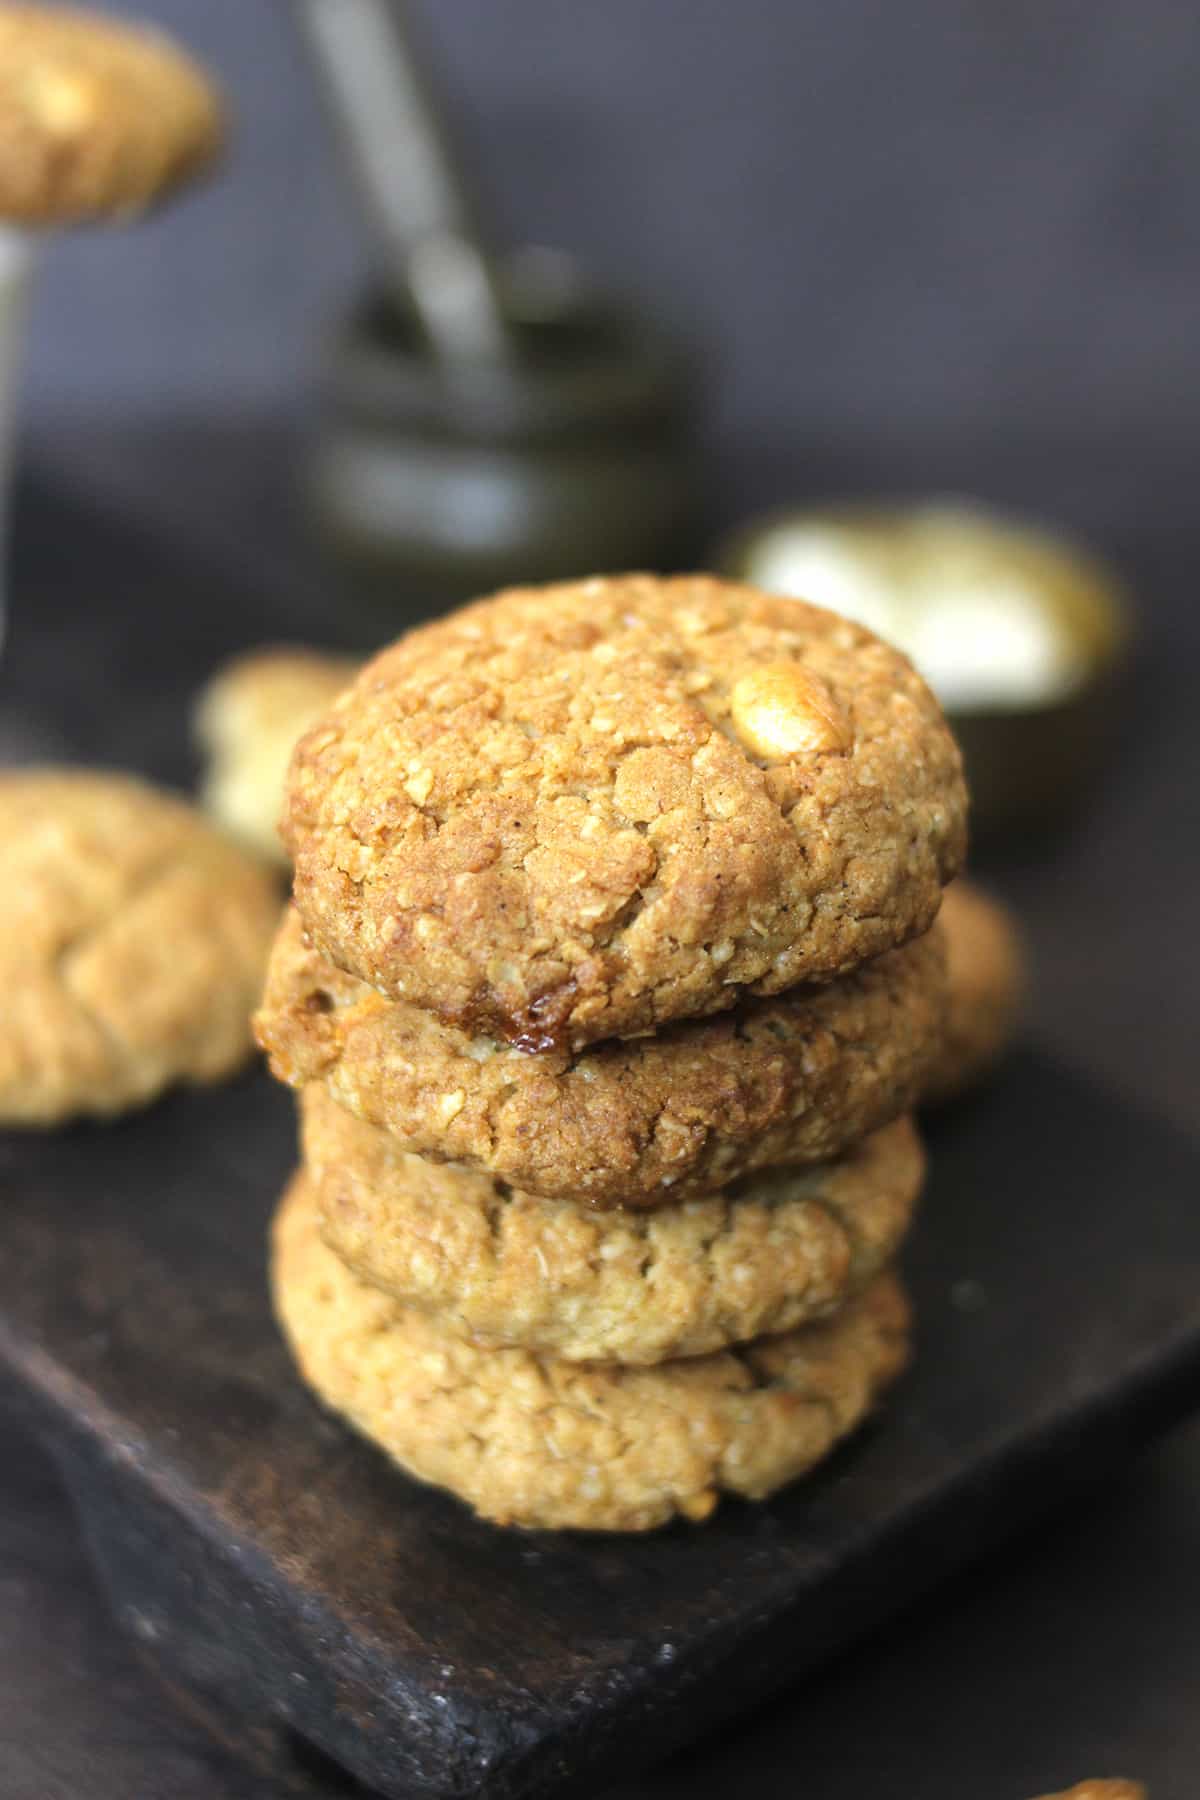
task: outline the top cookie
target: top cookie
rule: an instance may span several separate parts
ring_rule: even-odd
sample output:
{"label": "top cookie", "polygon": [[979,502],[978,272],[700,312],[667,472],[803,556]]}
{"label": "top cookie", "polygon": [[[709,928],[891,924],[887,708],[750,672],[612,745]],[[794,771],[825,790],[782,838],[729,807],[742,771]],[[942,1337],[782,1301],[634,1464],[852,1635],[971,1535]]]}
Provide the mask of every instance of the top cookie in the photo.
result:
{"label": "top cookie", "polygon": [[227,830],[250,848],[279,865],[287,864],[277,829],[289,758],[297,739],[352,680],[359,664],[351,659],[296,646],[278,646],[248,653],[226,664],[204,689],[196,712],[195,733],[208,764],[202,791],[202,803]]}
{"label": "top cookie", "polygon": [[0,774],[0,1125],[45,1126],[79,1114],[106,1115],[145,1102],[174,1080],[209,1081],[228,1073],[251,1054],[250,1013],[258,994],[279,906],[270,877],[183,803],[125,776],[79,770],[49,769]]}
{"label": "top cookie", "polygon": [[294,859],[296,904],[331,959],[393,997],[409,999],[451,1021],[531,1049],[570,1048],[725,1009],[746,993],[775,994],[801,981],[829,980],[927,929],[964,852],[966,800],[958,751],[934,698],[906,660],[862,628],[826,611],[706,577],[629,576],[503,593],[413,633],[376,657],[295,749],[282,831]]}
{"label": "top cookie", "polygon": [[215,157],[224,136],[223,108],[210,82],[196,64],[159,33],[86,12],[29,5],[1,5],[0,10],[0,217],[36,225],[138,213],[199,172]]}

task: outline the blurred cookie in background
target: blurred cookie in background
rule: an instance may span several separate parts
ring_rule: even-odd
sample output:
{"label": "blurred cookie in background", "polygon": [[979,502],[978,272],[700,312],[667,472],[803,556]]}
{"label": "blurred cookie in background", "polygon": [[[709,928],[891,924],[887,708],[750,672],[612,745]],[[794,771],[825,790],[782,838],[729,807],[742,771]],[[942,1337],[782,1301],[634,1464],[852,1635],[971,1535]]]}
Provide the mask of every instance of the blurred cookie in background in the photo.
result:
{"label": "blurred cookie in background", "polygon": [[1142,1784],[1124,1780],[1089,1780],[1058,1794],[1042,1796],[1042,1800],[1147,1800],[1146,1790]]}
{"label": "blurred cookie in background", "polygon": [[0,218],[34,227],[137,215],[206,169],[215,159],[225,138],[225,109],[214,84],[193,59],[155,29],[76,9],[30,5],[0,5]]}
{"label": "blurred cookie in background", "polygon": [[0,639],[3,635],[6,532],[26,323],[35,272],[43,244],[59,228],[92,223],[115,224],[138,217],[212,165],[226,137],[226,109],[212,80],[188,55],[157,31],[71,8],[0,4]]}
{"label": "blurred cookie in background", "polygon": [[80,769],[52,768],[0,774],[0,987],[5,997],[0,1022],[0,1125],[44,1128],[81,1115],[110,1116],[145,1103],[174,1082],[211,1083],[235,1071],[253,1052],[249,1016],[256,1003],[280,906],[271,877],[183,802],[125,775]]}
{"label": "blurred cookie in background", "polygon": [[967,878],[959,878],[946,889],[939,917],[946,942],[949,996],[944,1050],[924,1091],[926,1105],[951,1101],[980,1082],[1007,1050],[1018,1024],[1026,978],[1026,960],[1018,927],[1010,910]]}
{"label": "blurred cookie in background", "polygon": [[252,651],[223,666],[203,690],[195,715],[195,736],[206,761],[200,800],[213,817],[240,842],[283,868],[288,862],[277,830],[289,757],[297,740],[351,681],[359,665],[352,659],[304,647],[283,645]]}

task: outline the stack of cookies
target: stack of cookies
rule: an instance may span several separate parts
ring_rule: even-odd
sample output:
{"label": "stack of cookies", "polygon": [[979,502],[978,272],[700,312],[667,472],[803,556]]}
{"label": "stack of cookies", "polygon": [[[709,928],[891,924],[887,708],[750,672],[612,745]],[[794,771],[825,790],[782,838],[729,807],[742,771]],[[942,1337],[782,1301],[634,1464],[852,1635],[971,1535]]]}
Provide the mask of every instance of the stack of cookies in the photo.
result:
{"label": "stack of cookies", "polygon": [[277,1215],[274,1246],[275,1304],[300,1367],[317,1392],[412,1473],[458,1492],[487,1518],[529,1526],[632,1530],[710,1514],[722,1489],[758,1499],[813,1466],[864,1416],[907,1357],[908,1309],[891,1267],[922,1185],[922,1153],[908,1114],[942,1051],[946,969],[935,913],[963,855],[965,799],[958,753],[934,699],[904,658],[860,627],[827,612],[706,578],[626,577],[503,594],[415,632],[376,658],[295,749],[283,829],[296,877],[257,1025],[276,1074],[299,1090],[303,1162]]}

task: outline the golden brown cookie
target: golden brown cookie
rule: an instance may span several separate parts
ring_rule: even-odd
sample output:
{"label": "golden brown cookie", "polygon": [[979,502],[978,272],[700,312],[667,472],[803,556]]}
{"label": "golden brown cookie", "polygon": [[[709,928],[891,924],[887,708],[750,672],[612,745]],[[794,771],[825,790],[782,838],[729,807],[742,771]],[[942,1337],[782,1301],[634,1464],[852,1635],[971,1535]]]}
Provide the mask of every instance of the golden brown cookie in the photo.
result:
{"label": "golden brown cookie", "polygon": [[258,995],[279,904],[272,880],[188,806],[129,777],[81,770],[53,769],[0,774],[0,1114],[4,1125],[42,1126],[81,1114],[108,1115],[144,1103],[173,1081],[208,1082],[230,1073],[251,1053],[250,1015]]}
{"label": "golden brown cookie", "polygon": [[1090,1780],[1077,1785],[1071,1789],[1057,1794],[1043,1796],[1041,1800],[1146,1800],[1146,1790],[1142,1784],[1123,1780]]}
{"label": "golden brown cookie", "polygon": [[604,1212],[518,1192],[486,1175],[407,1154],[392,1135],[354,1119],[318,1086],[301,1095],[303,1154],[315,1192],[324,1240],[357,1275],[405,1303],[434,1314],[447,1329],[482,1343],[514,1345],[569,1360],[649,1364],[701,1354],[794,1328],[830,1312],[892,1260],[909,1226],[924,1175],[924,1156],[911,1120],[902,1119],[862,1142],[832,1164],[762,1172],[721,1193],[648,1213]]}
{"label": "golden brown cookie", "polygon": [[224,137],[223,108],[213,87],[196,63],[157,31],[70,8],[0,4],[0,218],[37,225],[139,213],[212,162]]}
{"label": "golden brown cookie", "polygon": [[204,689],[196,711],[196,736],[207,762],[201,797],[205,807],[227,831],[250,848],[284,867],[287,860],[278,831],[288,761],[297,740],[352,680],[359,665],[354,660],[296,646],[281,646],[248,653],[223,667]]}
{"label": "golden brown cookie", "polygon": [[939,919],[946,938],[949,997],[944,1047],[929,1078],[923,1099],[930,1104],[945,1102],[975,1085],[1005,1052],[1016,1030],[1025,982],[1024,956],[1016,923],[1008,909],[966,879],[959,879],[947,889]]}
{"label": "golden brown cookie", "polygon": [[516,1349],[479,1349],[355,1277],[320,1240],[312,1185],[299,1174],[284,1198],[273,1229],[273,1280],[276,1309],[302,1373],[323,1400],[345,1416],[411,1474],[457,1493],[488,1520],[534,1528],[636,1531],[651,1528],[679,1515],[698,1521],[710,1515],[722,1490],[760,1499],[821,1461],[859,1423],[908,1358],[908,1308],[894,1276],[882,1275],[831,1320],[739,1350],[640,1369],[571,1364]]}
{"label": "golden brown cookie", "polygon": [[295,910],[282,922],[256,1027],[278,1078],[296,1086],[322,1080],[341,1105],[401,1138],[405,1149],[473,1166],[530,1193],[639,1209],[706,1194],[754,1170],[785,1162],[820,1163],[911,1107],[940,1049],[944,1030],[944,949],[936,931],[831,985],[752,1002],[714,1019],[675,1026],[652,1038],[611,1042],[574,1055],[564,1051],[534,1055],[466,1034],[414,1006],[387,1001],[309,946]]}
{"label": "golden brown cookie", "polygon": [[466,1029],[536,1049],[580,1046],[723,1010],[746,994],[775,994],[799,982],[831,979],[926,930],[964,851],[965,794],[958,751],[932,694],[900,654],[840,616],[707,577],[630,576],[508,592],[416,631],[378,656],[296,748],[282,832],[294,858],[296,903],[315,938],[339,966]]}

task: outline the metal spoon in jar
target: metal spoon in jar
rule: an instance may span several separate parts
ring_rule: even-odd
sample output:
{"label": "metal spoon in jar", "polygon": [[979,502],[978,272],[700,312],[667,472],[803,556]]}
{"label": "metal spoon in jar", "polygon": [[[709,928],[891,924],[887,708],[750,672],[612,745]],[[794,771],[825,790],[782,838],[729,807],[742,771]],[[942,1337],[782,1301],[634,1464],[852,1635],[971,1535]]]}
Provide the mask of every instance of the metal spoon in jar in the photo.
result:
{"label": "metal spoon in jar", "polygon": [[499,290],[494,262],[484,247],[474,206],[413,43],[402,0],[298,0],[297,11],[380,254],[385,281],[414,311],[433,352],[443,364],[507,360],[516,353]]}

